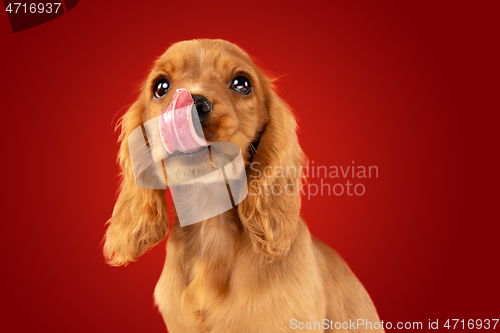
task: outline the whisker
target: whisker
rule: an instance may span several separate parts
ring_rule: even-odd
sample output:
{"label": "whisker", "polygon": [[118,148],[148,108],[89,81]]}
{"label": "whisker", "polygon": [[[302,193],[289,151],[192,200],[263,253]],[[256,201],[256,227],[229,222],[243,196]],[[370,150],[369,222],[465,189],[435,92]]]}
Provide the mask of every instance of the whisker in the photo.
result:
{"label": "whisker", "polygon": [[248,142],[250,146],[254,152],[255,153],[257,153],[257,150],[256,149],[251,142]]}

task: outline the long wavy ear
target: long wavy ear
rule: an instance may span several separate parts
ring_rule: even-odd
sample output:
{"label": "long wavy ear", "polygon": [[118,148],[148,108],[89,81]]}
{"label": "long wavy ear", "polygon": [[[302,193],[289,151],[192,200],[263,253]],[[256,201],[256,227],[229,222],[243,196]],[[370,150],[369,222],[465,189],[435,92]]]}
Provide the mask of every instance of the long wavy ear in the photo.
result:
{"label": "long wavy ear", "polygon": [[268,122],[264,130],[261,134],[257,150],[247,171],[248,185],[248,194],[245,200],[237,206],[240,219],[250,237],[255,251],[264,253],[269,256],[271,260],[285,256],[298,232],[301,222],[300,215],[300,198],[299,191],[302,180],[302,171],[300,166],[304,162],[305,157],[298,143],[296,132],[297,125],[292,113],[288,107],[274,92],[271,85],[267,84],[270,88],[265,89],[265,103],[268,113]]}
{"label": "long wavy ear", "polygon": [[140,188],[135,182],[129,156],[128,137],[135,128],[141,125],[144,107],[139,99],[128,110],[121,120],[121,132],[119,140],[121,144],[118,159],[122,172],[122,180],[120,188],[120,192],[111,217],[108,222],[109,226],[105,234],[104,254],[109,264],[115,266],[125,265],[132,261],[136,261],[146,250],[162,241],[165,237],[168,231],[167,209],[164,195],[166,190],[155,190]]}

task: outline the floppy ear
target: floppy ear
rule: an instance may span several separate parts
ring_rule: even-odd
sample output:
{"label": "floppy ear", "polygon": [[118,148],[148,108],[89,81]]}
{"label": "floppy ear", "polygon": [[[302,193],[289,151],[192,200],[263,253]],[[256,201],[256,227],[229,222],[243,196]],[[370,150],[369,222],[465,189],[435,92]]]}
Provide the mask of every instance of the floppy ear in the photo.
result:
{"label": "floppy ear", "polygon": [[129,156],[128,139],[131,132],[143,123],[142,116],[144,107],[140,100],[132,105],[121,120],[121,132],[119,140],[121,144],[118,158],[121,169],[122,180],[120,188],[120,192],[111,217],[108,222],[109,226],[105,234],[104,254],[109,264],[115,266],[126,265],[130,261],[134,261],[148,249],[162,241],[168,232],[168,225],[167,212],[164,194],[166,190],[156,190],[140,188],[135,182]]}
{"label": "floppy ear", "polygon": [[250,236],[254,250],[264,253],[271,258],[284,258],[301,226],[300,211],[300,199],[299,190],[301,186],[302,178],[301,164],[305,157],[298,143],[296,132],[297,125],[292,113],[285,103],[280,99],[270,87],[265,94],[265,103],[268,113],[268,122],[264,130],[261,134],[259,143],[248,171],[248,194],[244,201],[238,205],[238,212],[242,223]]}

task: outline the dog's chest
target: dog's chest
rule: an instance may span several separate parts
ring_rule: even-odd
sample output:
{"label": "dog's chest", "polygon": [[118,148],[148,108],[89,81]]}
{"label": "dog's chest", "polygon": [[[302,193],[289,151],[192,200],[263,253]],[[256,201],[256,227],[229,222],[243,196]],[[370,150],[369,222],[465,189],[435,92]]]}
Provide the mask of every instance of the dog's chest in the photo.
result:
{"label": "dog's chest", "polygon": [[[163,271],[155,289],[155,300],[169,328],[178,327],[174,332],[201,332],[208,331],[206,321],[214,309],[220,309],[228,296],[230,288],[231,271],[234,264],[234,253],[235,243],[234,236],[222,220],[207,224],[198,229],[200,242],[189,249],[180,250],[181,244],[169,241],[167,245],[167,257]],[[190,249],[194,253],[189,253]]]}

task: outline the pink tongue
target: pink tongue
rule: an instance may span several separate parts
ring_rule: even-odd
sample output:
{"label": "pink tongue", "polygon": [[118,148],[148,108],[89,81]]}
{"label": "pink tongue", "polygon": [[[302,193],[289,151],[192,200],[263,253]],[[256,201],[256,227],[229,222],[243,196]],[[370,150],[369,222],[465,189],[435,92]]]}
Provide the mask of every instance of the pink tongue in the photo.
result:
{"label": "pink tongue", "polygon": [[[177,89],[175,92],[171,102],[160,116],[159,123],[160,134],[164,147],[171,155],[177,150],[184,153],[190,153],[208,145],[206,140],[197,134],[193,124],[192,111],[194,102],[188,90],[184,89]],[[197,126],[200,126],[197,120]]]}

